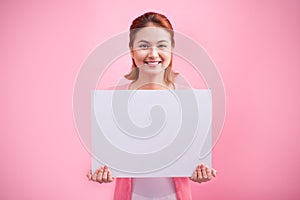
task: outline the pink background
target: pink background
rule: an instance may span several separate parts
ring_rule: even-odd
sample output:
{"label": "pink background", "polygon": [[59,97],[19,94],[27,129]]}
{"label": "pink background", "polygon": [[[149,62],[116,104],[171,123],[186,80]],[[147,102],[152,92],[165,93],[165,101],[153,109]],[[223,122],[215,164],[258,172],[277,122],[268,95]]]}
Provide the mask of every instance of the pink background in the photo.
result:
{"label": "pink background", "polygon": [[[224,82],[227,98],[227,115],[222,134],[214,150],[213,163],[218,172],[218,177],[209,183],[193,185],[193,199],[230,199],[234,200],[263,199],[299,199],[300,157],[300,122],[300,89],[300,61],[299,57],[300,47],[300,4],[297,0],[233,1],[200,1],[196,0],[172,1],[143,1],[139,0],[123,1],[29,1],[0,1],[0,82],[1,92],[0,107],[1,111],[0,144],[0,199],[112,199],[114,184],[101,185],[87,181],[85,175],[90,166],[90,156],[82,145],[74,124],[72,109],[72,95],[74,83],[83,61],[96,46],[120,32],[127,31],[133,18],[149,10],[165,13],[172,20],[175,30],[191,37],[205,48],[218,67]],[[129,70],[130,66],[126,63],[121,68]]]}

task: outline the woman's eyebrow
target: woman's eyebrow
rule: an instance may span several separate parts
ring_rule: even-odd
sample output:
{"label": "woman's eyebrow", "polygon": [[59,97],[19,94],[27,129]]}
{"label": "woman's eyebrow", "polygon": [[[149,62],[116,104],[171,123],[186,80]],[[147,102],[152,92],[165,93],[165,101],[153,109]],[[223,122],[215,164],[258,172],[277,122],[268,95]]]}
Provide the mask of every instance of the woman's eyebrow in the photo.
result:
{"label": "woman's eyebrow", "polygon": [[140,43],[151,43],[145,40],[141,40],[137,42]]}
{"label": "woman's eyebrow", "polygon": [[[138,41],[138,43],[150,43],[150,42],[145,40],[142,40]],[[160,43],[164,42],[168,43],[168,41],[166,40],[161,40],[156,43]]]}
{"label": "woman's eyebrow", "polygon": [[168,43],[168,41],[166,40],[161,40],[157,42],[159,43],[164,42]]}

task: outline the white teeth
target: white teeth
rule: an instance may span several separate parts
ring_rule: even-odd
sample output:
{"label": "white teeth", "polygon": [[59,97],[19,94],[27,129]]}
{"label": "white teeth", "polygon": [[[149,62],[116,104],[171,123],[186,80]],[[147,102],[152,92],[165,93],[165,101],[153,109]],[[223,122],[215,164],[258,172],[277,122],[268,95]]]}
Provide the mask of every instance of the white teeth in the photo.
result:
{"label": "white teeth", "polygon": [[159,64],[159,61],[153,62],[151,61],[152,62],[147,61],[149,62],[146,62],[146,64],[153,64],[151,65]]}

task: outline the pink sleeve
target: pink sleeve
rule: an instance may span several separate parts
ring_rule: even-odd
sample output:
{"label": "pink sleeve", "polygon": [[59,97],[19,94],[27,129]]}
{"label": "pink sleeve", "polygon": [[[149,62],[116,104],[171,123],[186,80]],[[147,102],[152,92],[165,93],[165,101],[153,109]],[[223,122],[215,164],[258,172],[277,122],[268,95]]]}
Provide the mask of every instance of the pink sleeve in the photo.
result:
{"label": "pink sleeve", "polygon": [[116,178],[116,181],[114,193],[114,200],[131,200],[132,190],[132,179],[130,178]]}
{"label": "pink sleeve", "polygon": [[192,200],[191,190],[189,182],[189,179],[186,177],[175,177],[173,178],[176,192],[177,199],[180,200]]}

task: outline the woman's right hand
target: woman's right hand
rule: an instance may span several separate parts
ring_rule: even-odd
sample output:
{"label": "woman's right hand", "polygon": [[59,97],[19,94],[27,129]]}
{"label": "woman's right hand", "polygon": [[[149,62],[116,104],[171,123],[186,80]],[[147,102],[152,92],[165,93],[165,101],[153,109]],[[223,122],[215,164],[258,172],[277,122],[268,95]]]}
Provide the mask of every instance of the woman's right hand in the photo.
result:
{"label": "woman's right hand", "polygon": [[100,183],[109,183],[113,181],[114,179],[111,174],[111,173],[108,168],[107,166],[103,166],[101,167],[94,172],[94,174],[92,174],[91,169],[87,174],[87,178],[91,181],[97,182]]}

